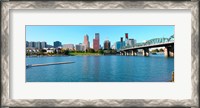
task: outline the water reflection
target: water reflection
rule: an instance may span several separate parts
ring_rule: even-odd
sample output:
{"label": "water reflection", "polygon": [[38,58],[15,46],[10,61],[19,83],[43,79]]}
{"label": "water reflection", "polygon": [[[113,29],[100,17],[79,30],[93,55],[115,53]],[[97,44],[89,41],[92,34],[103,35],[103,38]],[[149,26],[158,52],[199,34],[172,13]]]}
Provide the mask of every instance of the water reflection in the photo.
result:
{"label": "water reflection", "polygon": [[35,67],[26,69],[26,81],[29,82],[167,82],[171,80],[171,74],[173,70],[174,72],[174,58],[167,58],[161,55],[154,55],[149,57],[137,56],[80,56],[58,57],[50,57],[30,58],[26,58],[26,62],[29,64],[45,63],[56,62],[73,61],[76,63],[70,64],[60,65]]}
{"label": "water reflection", "polygon": [[94,79],[95,81],[99,81],[99,77],[100,65],[99,56],[94,56],[93,58],[92,56],[94,63],[93,67],[94,65],[93,69],[94,69],[93,73],[94,72],[93,76],[94,74]]}

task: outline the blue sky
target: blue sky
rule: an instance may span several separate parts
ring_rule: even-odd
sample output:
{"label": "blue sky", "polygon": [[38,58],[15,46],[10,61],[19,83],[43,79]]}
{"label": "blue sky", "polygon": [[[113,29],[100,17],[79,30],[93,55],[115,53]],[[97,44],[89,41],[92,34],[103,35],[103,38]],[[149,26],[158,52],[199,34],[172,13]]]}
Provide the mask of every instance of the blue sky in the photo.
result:
{"label": "blue sky", "polygon": [[155,38],[167,37],[167,38],[174,34],[174,26],[126,26],[37,26],[33,25],[35,26],[26,26],[26,41],[46,41],[47,43],[48,44],[53,45],[54,40],[55,41],[61,41],[63,45],[64,44],[76,44],[83,43],[85,33],[86,34],[88,34],[90,43],[90,46],[92,46],[95,33],[100,33],[100,42],[101,46],[103,46],[103,42],[107,39],[111,41],[111,45],[113,45],[115,41],[120,41],[120,37],[124,37],[126,32],[127,33],[129,34],[129,38],[132,38],[137,40],[137,42],[143,42],[143,41]]}

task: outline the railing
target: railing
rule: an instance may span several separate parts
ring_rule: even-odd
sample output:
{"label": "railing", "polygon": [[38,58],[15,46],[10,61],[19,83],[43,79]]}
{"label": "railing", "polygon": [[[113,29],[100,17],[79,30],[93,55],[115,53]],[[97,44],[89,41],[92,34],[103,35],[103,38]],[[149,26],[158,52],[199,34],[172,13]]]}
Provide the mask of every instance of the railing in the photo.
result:
{"label": "railing", "polygon": [[124,46],[121,48],[119,49],[121,50],[130,48],[134,48],[146,46],[156,45],[165,43],[169,43],[174,42],[174,35],[170,36],[170,38],[157,38],[149,40],[145,42],[137,43],[133,46]]}

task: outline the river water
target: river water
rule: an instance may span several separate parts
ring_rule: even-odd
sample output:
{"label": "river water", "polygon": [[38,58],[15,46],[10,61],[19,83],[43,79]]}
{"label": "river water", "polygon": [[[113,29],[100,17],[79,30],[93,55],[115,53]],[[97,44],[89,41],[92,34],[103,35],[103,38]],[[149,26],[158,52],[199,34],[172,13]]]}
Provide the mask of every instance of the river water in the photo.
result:
{"label": "river water", "polygon": [[68,64],[55,65],[35,67],[26,68],[26,82],[169,82],[171,79],[171,75],[174,70],[174,58],[167,58],[163,56],[165,55],[150,55],[149,57],[139,56],[124,56],[113,55],[109,56],[77,56],[43,57],[26,57],[26,64],[37,64],[57,62],[63,62],[72,61],[76,63]]}

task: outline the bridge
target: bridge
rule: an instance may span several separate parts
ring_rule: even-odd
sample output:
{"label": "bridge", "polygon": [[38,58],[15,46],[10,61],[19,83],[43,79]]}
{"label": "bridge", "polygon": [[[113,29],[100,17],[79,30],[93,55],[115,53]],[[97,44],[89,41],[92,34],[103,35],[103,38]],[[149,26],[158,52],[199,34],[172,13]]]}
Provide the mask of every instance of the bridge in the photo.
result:
{"label": "bridge", "polygon": [[121,56],[122,55],[129,55],[136,56],[139,48],[140,49],[142,50],[142,55],[145,56],[149,56],[149,48],[160,47],[165,47],[164,50],[164,55],[167,57],[174,57],[174,35],[173,35],[168,38],[157,38],[151,39],[145,42],[137,43],[133,46],[128,46],[121,48],[119,52]]}

